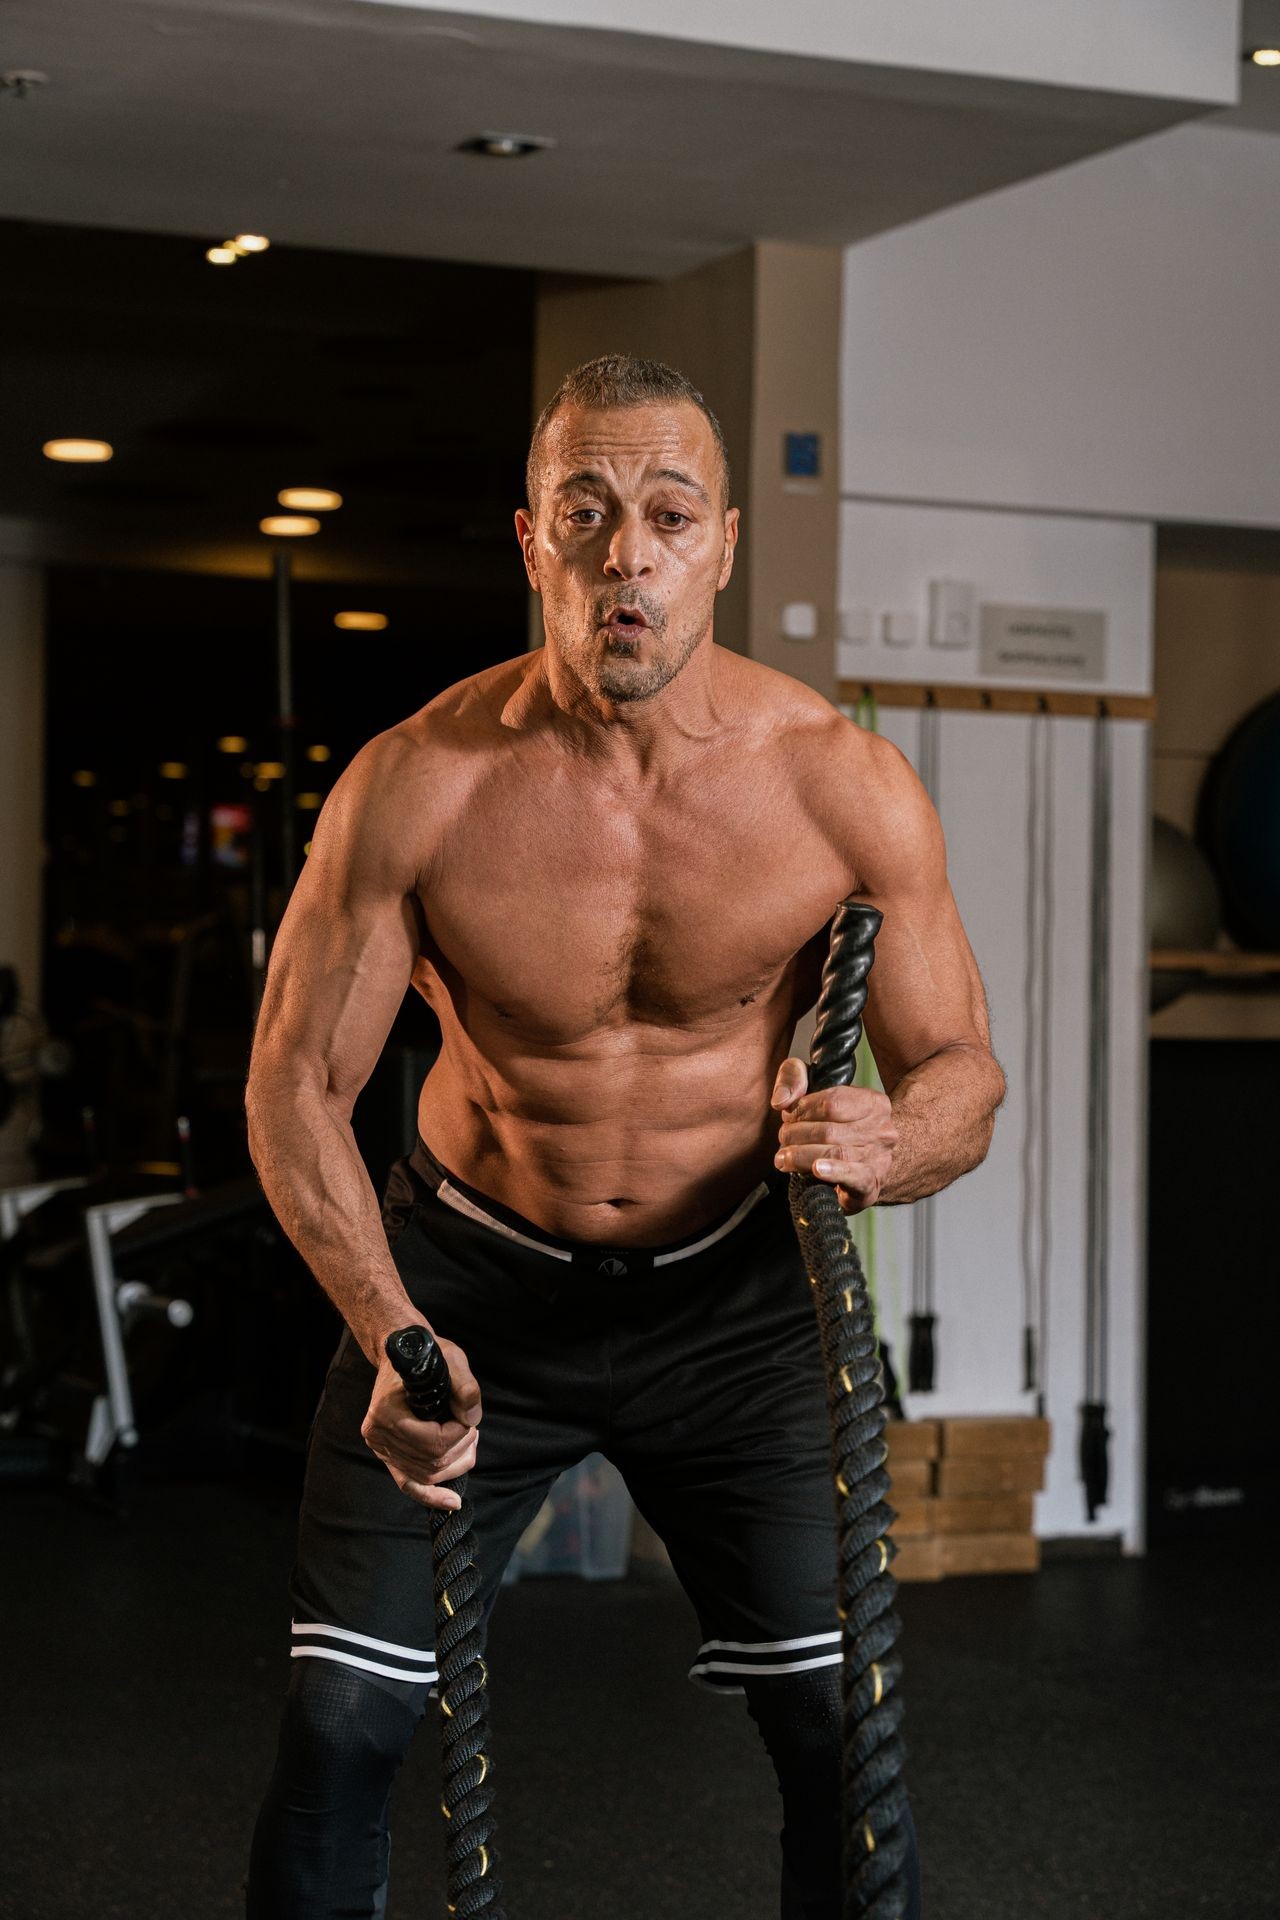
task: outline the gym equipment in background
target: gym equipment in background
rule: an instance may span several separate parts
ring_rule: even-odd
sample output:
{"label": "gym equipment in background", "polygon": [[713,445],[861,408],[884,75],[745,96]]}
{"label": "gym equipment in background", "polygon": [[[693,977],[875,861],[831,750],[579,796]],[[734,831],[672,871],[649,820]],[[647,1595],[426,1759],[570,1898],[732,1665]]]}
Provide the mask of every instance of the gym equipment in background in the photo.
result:
{"label": "gym equipment in background", "polygon": [[[909,1392],[934,1392],[937,1360],[935,1278],[935,1197],[927,1196],[917,1201],[912,1208],[912,1305],[909,1321],[907,1383]],[[940,805],[940,770],[941,766],[940,711],[931,698],[921,711],[919,752],[917,772],[935,808]]]}
{"label": "gym equipment in background", "polygon": [[[866,1282],[833,1186],[798,1173],[788,1183],[792,1217],[815,1299],[831,1420],[838,1527],[837,1577],[842,1628],[843,1732],[843,1869],[848,1920],[900,1920],[907,1900],[907,1795],[902,1779],[900,1656],[894,1651],[900,1628],[893,1607],[897,1586],[888,1570],[895,1551],[889,1532],[885,1378]],[[450,1915],[504,1920],[497,1870],[478,1573],[470,1551],[474,1517],[464,1477],[453,1483],[462,1503],[456,1511],[431,1510],[431,1521]],[[809,1088],[815,1091],[851,1083],[880,912],[862,903],[846,899],[836,911],[811,1050]],[[451,1382],[440,1349],[425,1328],[413,1325],[387,1336],[386,1351],[403,1379],[414,1416],[438,1421],[448,1414]]]}
{"label": "gym equipment in background", "polygon": [[1110,1118],[1110,953],[1112,854],[1112,724],[1101,711],[1092,721],[1088,1069],[1086,1173],[1086,1263],[1084,1385],[1079,1442],[1079,1469],[1090,1523],[1107,1500],[1109,1488],[1109,1430],[1107,1424],[1109,1336]]}
{"label": "gym equipment in background", "polygon": [[1241,948],[1280,950],[1280,692],[1261,703],[1233,731],[1211,764],[1201,791],[1196,834],[1207,853],[1220,888],[1227,928]]}
{"label": "gym equipment in background", "polygon": [[1036,1394],[1037,1412],[1043,1418],[1048,1374],[1052,1083],[1052,956],[1054,924],[1054,720],[1044,708],[1032,718],[1028,733],[1028,798],[1025,905],[1023,1027],[1023,1083],[1024,1117],[1021,1149],[1020,1244],[1024,1304],[1022,1390]]}
{"label": "gym equipment in background", "polygon": [[[1150,948],[1204,952],[1215,948],[1221,924],[1221,910],[1217,884],[1208,861],[1191,837],[1172,823],[1156,815],[1152,822],[1151,856],[1148,872],[1147,915]],[[1153,969],[1150,976],[1150,1010],[1155,1013],[1204,981],[1194,972]]]}

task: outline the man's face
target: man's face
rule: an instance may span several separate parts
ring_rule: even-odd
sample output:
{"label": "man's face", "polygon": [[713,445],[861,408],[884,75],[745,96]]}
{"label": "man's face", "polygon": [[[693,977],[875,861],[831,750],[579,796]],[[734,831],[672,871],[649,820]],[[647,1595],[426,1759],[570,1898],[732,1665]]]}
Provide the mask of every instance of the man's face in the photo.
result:
{"label": "man's face", "polygon": [[595,410],[568,406],[555,415],[544,438],[541,486],[536,519],[521,511],[515,518],[531,583],[542,596],[547,645],[592,693],[616,703],[650,700],[679,673],[711,628],[716,594],[730,578],[739,511],[722,506],[722,470],[714,435],[700,408],[684,402]]}

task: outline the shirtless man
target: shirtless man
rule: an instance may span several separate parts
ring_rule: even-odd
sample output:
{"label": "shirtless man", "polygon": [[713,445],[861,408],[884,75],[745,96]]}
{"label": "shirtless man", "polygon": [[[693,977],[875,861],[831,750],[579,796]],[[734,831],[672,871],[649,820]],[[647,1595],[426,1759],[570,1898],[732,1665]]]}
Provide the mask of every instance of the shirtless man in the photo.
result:
{"label": "shirtless man", "polygon": [[[517,532],[530,585],[542,598],[546,645],[457,684],[360,751],[331,793],[275,945],[246,1097],[252,1156],[276,1215],[347,1322],[312,1430],[292,1589],[294,1658],[275,1773],[255,1833],[247,1903],[251,1920],[317,1920],[385,1912],[390,1784],[434,1682],[429,1517],[468,1473],[488,1607],[512,1548],[559,1471],[598,1447],[612,1457],[667,1546],[702,1630],[690,1677],[720,1692],[743,1692],[773,1759],[783,1799],[781,1911],[786,1920],[838,1920],[839,1655],[828,1431],[815,1317],[786,1207],[787,1172],[799,1167],[834,1185],[846,1212],[934,1193],[983,1159],[1002,1092],[978,972],[949,889],[939,822],[904,759],[801,683],[714,645],[714,600],[730,579],[738,531],[720,429],[699,394],[671,368],[612,355],[570,374],[535,428]],[[884,911],[865,1022],[886,1093],[847,1088],[807,1096],[805,1064],[787,1053],[797,1021],[815,1002],[833,908],[852,893]],[[352,1137],[351,1114],[411,979],[440,1019],[443,1048],[420,1093],[417,1145],[393,1170],[381,1214]],[[383,1341],[411,1322],[436,1330],[451,1370],[454,1420],[415,1421]]]}

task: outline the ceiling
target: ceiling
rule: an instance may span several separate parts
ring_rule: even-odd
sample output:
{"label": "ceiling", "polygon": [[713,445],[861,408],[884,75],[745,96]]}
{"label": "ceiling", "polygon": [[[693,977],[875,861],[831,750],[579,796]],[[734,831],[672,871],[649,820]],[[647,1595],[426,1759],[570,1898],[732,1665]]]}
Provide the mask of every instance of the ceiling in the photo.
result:
{"label": "ceiling", "polygon": [[[202,244],[170,237],[0,221],[0,360],[5,370],[5,406],[0,412],[0,515],[68,532],[67,555],[106,561],[125,553],[218,572],[269,571],[269,544],[256,530],[283,487],[332,486],[346,502],[315,537],[290,543],[311,578],[431,579],[479,595],[489,590],[498,551],[521,577],[511,511],[523,498],[522,470],[530,413],[533,276],[513,270],[279,248],[224,270],[206,264]],[[40,451],[45,440],[64,435],[103,437],[117,450],[108,466],[79,467],[52,463]]]}
{"label": "ceiling", "polygon": [[[43,70],[49,82],[23,99],[0,98],[0,217],[208,237],[251,228],[296,246],[635,277],[670,276],[761,237],[844,243],[1151,131],[1202,110],[1191,103],[816,59],[343,0],[7,0],[0,28],[0,67]],[[551,137],[557,147],[517,162],[482,159],[455,151],[463,139],[496,128]]]}

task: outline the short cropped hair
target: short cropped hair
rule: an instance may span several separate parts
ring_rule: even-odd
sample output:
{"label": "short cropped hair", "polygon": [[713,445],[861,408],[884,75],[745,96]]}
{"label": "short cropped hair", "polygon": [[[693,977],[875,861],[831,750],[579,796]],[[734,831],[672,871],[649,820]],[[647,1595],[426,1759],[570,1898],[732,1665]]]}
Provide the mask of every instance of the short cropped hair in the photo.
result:
{"label": "short cropped hair", "polygon": [[548,427],[559,410],[569,404],[598,410],[658,403],[690,403],[700,410],[711,427],[719,457],[723,508],[728,508],[731,476],[721,425],[699,390],[680,371],[658,361],[618,353],[603,355],[581,364],[568,373],[541,412],[532,434],[526,465],[526,483],[529,505],[536,511],[540,487],[543,446]]}

